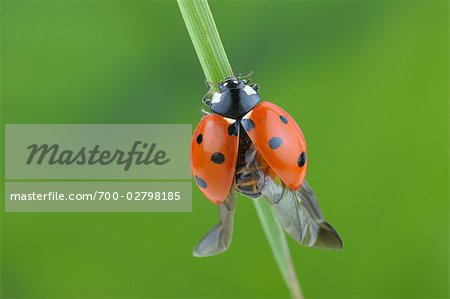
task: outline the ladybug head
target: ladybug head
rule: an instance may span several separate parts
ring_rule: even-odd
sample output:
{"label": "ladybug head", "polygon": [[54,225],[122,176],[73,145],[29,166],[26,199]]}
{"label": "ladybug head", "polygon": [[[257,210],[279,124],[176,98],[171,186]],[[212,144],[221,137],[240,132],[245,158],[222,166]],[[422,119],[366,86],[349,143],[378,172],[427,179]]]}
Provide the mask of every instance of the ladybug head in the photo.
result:
{"label": "ladybug head", "polygon": [[234,77],[230,77],[222,81],[218,86],[219,92],[221,92],[221,93],[235,89],[243,89],[245,86],[246,85],[244,81]]}
{"label": "ladybug head", "polygon": [[218,92],[215,92],[211,100],[210,107],[211,111],[228,118],[239,119],[253,109],[260,100],[260,97],[256,89],[249,85],[247,85],[247,80],[234,77],[230,77],[218,84]]}

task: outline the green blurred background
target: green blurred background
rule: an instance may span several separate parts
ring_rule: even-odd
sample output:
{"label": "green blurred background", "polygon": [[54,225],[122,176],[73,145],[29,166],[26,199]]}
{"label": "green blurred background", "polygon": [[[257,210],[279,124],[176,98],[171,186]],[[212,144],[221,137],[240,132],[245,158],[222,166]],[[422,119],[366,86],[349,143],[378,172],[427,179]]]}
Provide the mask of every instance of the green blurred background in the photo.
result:
{"label": "green blurred background", "polygon": [[[236,72],[256,71],[255,81],[260,83],[262,97],[287,109],[301,126],[309,144],[309,180],[318,196],[325,216],[339,231],[345,242],[345,251],[337,253],[299,247],[289,239],[294,262],[305,294],[310,298],[339,297],[428,298],[449,296],[448,113],[448,37],[449,7],[446,1],[212,1],[211,6],[230,60]],[[200,118],[201,98],[205,92],[204,77],[175,1],[1,1],[1,27],[2,123],[197,123]],[[289,296],[250,200],[241,197],[237,210],[234,241],[228,253],[212,258],[198,259],[191,256],[192,247],[217,220],[217,209],[194,188],[193,213],[7,213],[1,212],[1,298],[119,297],[128,298],[180,297],[226,298],[264,298]]]}

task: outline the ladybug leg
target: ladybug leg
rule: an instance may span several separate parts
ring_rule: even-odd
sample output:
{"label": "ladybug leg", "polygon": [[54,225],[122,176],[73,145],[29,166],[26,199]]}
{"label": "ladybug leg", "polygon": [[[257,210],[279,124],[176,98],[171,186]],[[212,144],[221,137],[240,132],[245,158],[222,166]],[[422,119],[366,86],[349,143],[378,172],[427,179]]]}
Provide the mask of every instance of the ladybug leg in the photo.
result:
{"label": "ladybug leg", "polygon": [[208,106],[210,105],[212,97],[214,93],[213,83],[207,80],[206,79],[205,83],[208,88],[208,92],[205,95],[202,100],[203,104],[207,105]]}
{"label": "ladybug leg", "polygon": [[258,92],[260,88],[259,84],[256,83],[249,86],[251,87],[257,92]]}
{"label": "ladybug leg", "polygon": [[210,106],[211,102],[210,94],[208,94],[210,93],[206,94],[202,100],[202,103],[207,106]]}
{"label": "ladybug leg", "polygon": [[203,114],[203,116],[205,116],[211,114],[211,113],[203,109],[201,109],[201,110]]}
{"label": "ladybug leg", "polygon": [[211,103],[212,97],[214,93],[214,89],[210,88],[210,89],[205,95],[202,100],[202,103],[207,106],[209,107]]}
{"label": "ladybug leg", "polygon": [[223,204],[219,205],[220,222],[211,229],[202,239],[193,250],[193,255],[197,257],[204,257],[216,255],[221,253],[227,250],[231,244],[233,232],[234,215],[234,211],[236,206],[236,192],[231,190],[227,200]]}

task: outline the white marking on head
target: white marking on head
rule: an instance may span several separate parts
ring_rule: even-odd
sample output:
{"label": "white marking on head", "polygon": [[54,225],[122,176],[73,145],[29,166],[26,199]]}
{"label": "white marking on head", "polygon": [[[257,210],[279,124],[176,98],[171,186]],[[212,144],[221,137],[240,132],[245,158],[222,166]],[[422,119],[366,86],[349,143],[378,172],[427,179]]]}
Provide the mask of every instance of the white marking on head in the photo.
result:
{"label": "white marking on head", "polygon": [[257,94],[257,93],[253,88],[248,85],[247,84],[244,88],[244,90],[248,96],[249,95]]}
{"label": "white marking on head", "polygon": [[220,102],[221,93],[216,92],[216,94],[215,92],[211,100],[211,103],[216,103]]}

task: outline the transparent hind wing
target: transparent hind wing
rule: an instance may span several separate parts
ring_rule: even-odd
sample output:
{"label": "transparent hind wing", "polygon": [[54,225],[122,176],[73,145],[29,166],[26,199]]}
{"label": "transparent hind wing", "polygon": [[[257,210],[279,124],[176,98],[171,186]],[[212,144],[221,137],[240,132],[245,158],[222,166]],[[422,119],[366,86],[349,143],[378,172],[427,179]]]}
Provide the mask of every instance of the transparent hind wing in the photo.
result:
{"label": "transparent hind wing", "polygon": [[234,212],[236,204],[236,192],[233,190],[231,190],[227,198],[223,204],[219,205],[220,222],[213,227],[202,239],[193,250],[193,255],[196,257],[204,257],[216,255],[221,253],[227,250],[231,244],[233,232]]}
{"label": "transparent hind wing", "polygon": [[262,183],[261,192],[270,202],[276,213],[277,217],[287,233],[298,243],[310,247],[324,248],[326,249],[339,250],[343,248],[343,242],[339,235],[331,225],[325,221],[314,194],[308,183],[304,181],[299,189],[295,191],[290,189],[281,182],[276,181],[266,174]]}

